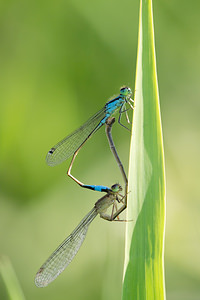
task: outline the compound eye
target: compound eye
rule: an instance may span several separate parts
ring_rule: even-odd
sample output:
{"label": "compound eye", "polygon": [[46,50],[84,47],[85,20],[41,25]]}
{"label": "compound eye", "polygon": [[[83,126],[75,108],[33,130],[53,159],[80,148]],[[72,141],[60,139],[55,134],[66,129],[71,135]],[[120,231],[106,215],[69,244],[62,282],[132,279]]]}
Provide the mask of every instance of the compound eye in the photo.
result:
{"label": "compound eye", "polygon": [[128,88],[124,87],[120,89],[120,93],[122,94],[126,94],[127,89]]}
{"label": "compound eye", "polygon": [[120,94],[124,95],[125,96],[126,96],[132,93],[130,88],[128,87],[124,87],[120,89]]}

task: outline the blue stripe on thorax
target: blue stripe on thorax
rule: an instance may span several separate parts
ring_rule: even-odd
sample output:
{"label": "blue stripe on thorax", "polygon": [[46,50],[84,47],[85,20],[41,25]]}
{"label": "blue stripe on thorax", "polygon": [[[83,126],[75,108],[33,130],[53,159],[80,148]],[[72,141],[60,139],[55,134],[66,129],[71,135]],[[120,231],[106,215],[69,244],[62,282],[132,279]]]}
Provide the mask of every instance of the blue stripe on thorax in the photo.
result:
{"label": "blue stripe on thorax", "polygon": [[123,98],[124,97],[119,96],[114,99],[107,102],[105,106],[105,116],[101,121],[100,123],[101,125],[105,123],[108,118],[118,110],[116,109],[118,109],[122,106],[125,101]]}

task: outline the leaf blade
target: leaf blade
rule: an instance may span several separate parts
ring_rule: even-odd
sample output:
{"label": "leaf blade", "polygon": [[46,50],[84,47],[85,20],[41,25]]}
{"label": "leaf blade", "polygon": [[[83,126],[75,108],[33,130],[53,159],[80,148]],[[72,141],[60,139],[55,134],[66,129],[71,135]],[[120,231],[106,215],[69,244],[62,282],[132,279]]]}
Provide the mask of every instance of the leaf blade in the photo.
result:
{"label": "leaf blade", "polygon": [[151,0],[146,1],[141,0],[140,7],[139,35],[138,40],[138,51],[136,77],[135,107],[133,125],[133,132],[131,143],[129,173],[129,191],[128,200],[127,219],[134,222],[127,222],[126,239],[126,245],[123,294],[123,300],[128,299],[161,299],[165,299],[164,273],[163,252],[164,239],[165,217],[165,185],[164,156],[162,134],[159,99],[154,42],[152,4]]}

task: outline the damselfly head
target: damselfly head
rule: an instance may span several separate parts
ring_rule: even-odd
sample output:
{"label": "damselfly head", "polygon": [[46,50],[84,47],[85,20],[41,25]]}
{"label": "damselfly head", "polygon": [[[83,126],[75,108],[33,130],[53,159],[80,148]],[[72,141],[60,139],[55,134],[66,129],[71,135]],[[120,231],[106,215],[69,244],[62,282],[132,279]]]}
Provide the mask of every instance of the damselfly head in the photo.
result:
{"label": "damselfly head", "polygon": [[115,184],[111,186],[111,188],[112,192],[117,193],[123,190],[122,189],[122,188],[120,184]]}
{"label": "damselfly head", "polygon": [[131,97],[132,93],[131,89],[128,87],[122,87],[120,90],[120,95]]}

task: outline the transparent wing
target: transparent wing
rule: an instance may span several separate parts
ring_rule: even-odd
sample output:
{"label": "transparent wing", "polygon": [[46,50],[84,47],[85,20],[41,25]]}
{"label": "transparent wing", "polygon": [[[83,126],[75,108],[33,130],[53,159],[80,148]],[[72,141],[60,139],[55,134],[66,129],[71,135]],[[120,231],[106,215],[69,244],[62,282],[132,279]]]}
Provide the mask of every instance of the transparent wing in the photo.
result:
{"label": "transparent wing", "polygon": [[56,279],[59,274],[68,266],[73,259],[80,248],[86,236],[89,225],[97,215],[97,211],[94,207],[85,217],[74,230],[63,242],[52,254],[42,266],[37,273],[35,277],[35,283],[37,287],[44,287],[46,286],[55,279]]}
{"label": "transparent wing", "polygon": [[88,137],[102,126],[102,125],[104,125],[99,122],[104,118],[105,114],[105,107],[99,111],[79,128],[69,135],[62,140],[53,147],[50,150],[47,155],[46,160],[47,164],[50,166],[54,166],[61,163],[62,162],[71,156],[83,143]]}

